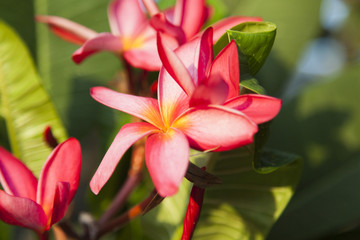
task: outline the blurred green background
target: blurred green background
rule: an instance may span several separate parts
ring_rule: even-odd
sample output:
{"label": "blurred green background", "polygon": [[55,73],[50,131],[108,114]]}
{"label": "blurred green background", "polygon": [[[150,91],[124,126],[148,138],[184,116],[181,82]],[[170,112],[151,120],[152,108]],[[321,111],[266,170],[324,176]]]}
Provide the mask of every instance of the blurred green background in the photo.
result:
{"label": "blurred green background", "polygon": [[[212,22],[229,15],[260,16],[265,20],[275,23],[278,27],[276,40],[272,51],[264,66],[256,76],[267,91],[267,95],[283,98],[283,108],[270,127],[271,134],[267,146],[300,155],[304,161],[303,173],[295,194],[285,210],[268,235],[267,239],[360,239],[360,187],[360,98],[358,92],[360,88],[360,2],[355,0],[308,0],[298,1],[276,0],[211,0],[214,10]],[[89,191],[87,185],[103,154],[122,124],[127,121],[127,116],[116,111],[112,111],[92,100],[89,95],[89,88],[97,85],[116,84],[121,73],[121,64],[111,53],[101,53],[93,56],[80,65],[75,65],[71,60],[71,55],[78,47],[61,40],[50,33],[45,26],[34,22],[34,14],[53,15],[65,17],[89,27],[99,32],[109,32],[109,27],[106,13],[108,1],[98,0],[28,0],[0,0],[0,18],[13,27],[27,45],[34,60],[42,81],[70,135],[80,139],[84,152],[83,183],[74,208],[79,212],[92,208],[100,213],[121,183],[122,176],[126,176],[126,171],[121,174],[127,163],[123,161],[117,170],[119,174],[112,178],[108,188],[103,195],[104,200],[99,204]],[[1,239],[13,238],[22,239],[28,232],[9,233],[9,226],[0,223]],[[171,5],[174,1],[163,0],[159,4],[163,7]],[[137,228],[140,223],[137,219],[128,229]],[[117,237],[127,236],[124,229]],[[142,239],[142,235],[133,235],[133,239]],[[81,204],[86,197],[92,198],[85,204]],[[260,239],[247,237],[240,237],[236,239]],[[2,134],[2,144],[7,145]],[[0,125],[4,130],[2,118]]]}

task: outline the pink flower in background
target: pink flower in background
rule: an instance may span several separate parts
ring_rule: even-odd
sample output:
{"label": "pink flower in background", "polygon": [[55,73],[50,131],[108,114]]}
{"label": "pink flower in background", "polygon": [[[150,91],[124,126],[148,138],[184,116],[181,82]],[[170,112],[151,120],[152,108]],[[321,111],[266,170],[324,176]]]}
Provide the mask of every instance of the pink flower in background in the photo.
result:
{"label": "pink flower in background", "polygon": [[[177,0],[175,7],[161,12],[159,11],[155,2],[151,0],[142,1],[152,17],[148,19],[138,0],[115,0],[110,3],[108,10],[108,14],[111,31],[111,33],[97,33],[90,29],[66,19],[60,17],[50,16],[36,16],[37,21],[47,23],[55,34],[70,42],[82,45],[73,55],[73,60],[77,63],[79,63],[89,56],[100,51],[109,51],[125,58],[132,66],[152,71],[159,70],[161,66],[156,47],[156,30],[162,32],[167,45],[173,49],[193,38],[200,30],[206,20],[208,15],[208,11],[204,0]],[[249,17],[231,17],[220,21],[213,25],[214,29],[214,42],[228,29],[245,21],[261,21],[261,18]]]}
{"label": "pink flower in background", "polygon": [[40,174],[39,180],[37,180],[30,170],[20,161],[14,157],[11,153],[0,147],[0,182],[4,190],[0,190],[0,219],[6,223],[32,229],[41,236],[44,232],[49,230],[51,226],[63,218],[71,201],[75,194],[79,184],[81,165],[81,150],[79,142],[75,138],[71,138],[56,147],[45,162]]}

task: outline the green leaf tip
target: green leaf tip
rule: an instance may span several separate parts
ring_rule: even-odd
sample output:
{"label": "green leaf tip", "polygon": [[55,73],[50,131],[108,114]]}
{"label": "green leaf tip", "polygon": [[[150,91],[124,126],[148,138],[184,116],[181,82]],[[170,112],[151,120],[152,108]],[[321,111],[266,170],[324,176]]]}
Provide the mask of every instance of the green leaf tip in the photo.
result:
{"label": "green leaf tip", "polygon": [[272,48],[273,44],[275,40],[277,27],[276,25],[270,22],[244,22],[226,31],[226,32],[218,41],[214,46],[214,52],[216,56],[231,40],[235,41],[238,47],[239,56],[240,70],[241,76],[247,75],[249,74],[253,76],[260,70],[268,56]]}

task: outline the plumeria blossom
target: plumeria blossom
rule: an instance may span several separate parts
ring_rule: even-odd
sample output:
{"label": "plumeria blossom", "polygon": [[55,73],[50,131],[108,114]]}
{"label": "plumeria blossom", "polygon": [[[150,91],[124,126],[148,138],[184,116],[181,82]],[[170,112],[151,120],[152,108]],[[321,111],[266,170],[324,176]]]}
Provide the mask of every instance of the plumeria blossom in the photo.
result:
{"label": "plumeria blossom", "polygon": [[[73,60],[77,63],[81,62],[90,55],[100,51],[109,51],[125,58],[132,66],[152,71],[159,70],[161,66],[161,62],[158,56],[156,45],[156,30],[164,33],[164,41],[173,49],[193,38],[200,30],[206,20],[208,15],[208,11],[204,0],[178,0],[174,8],[171,8],[161,12],[153,0],[143,0],[143,3],[150,15],[152,19],[147,18],[146,12],[142,8],[138,0],[114,0],[109,4],[108,11],[108,15],[111,31],[111,33],[98,33],[88,28],[64,18],[53,16],[37,16],[37,21],[47,23],[55,34],[70,42],[82,45],[73,55]],[[249,17],[229,17],[213,25],[215,31],[214,42],[228,29],[245,21],[261,21],[261,18]]]}
{"label": "plumeria blossom", "polygon": [[29,228],[37,232],[40,237],[54,224],[63,218],[71,201],[75,194],[79,184],[81,164],[81,150],[79,142],[75,138],[71,138],[56,147],[46,161],[41,171],[38,181],[30,170],[19,160],[6,150],[0,147],[0,182],[3,188],[0,192],[0,219],[6,223],[23,227]]}
{"label": "plumeria blossom", "polygon": [[189,103],[191,107],[195,107],[216,104],[229,108],[240,111],[255,123],[258,124],[268,121],[275,117],[280,110],[282,100],[268,96],[256,94],[249,94],[239,95],[240,88],[239,84],[240,74],[239,70],[238,53],[236,43],[232,40],[214,59],[213,52],[213,30],[210,26],[202,35],[200,41],[193,41],[181,47],[174,52],[164,45],[160,34],[158,38],[159,55],[168,74],[164,74],[163,78],[170,78],[175,80],[187,95],[190,98]]}
{"label": "plumeria blossom", "polygon": [[[158,192],[163,197],[175,194],[188,166],[189,151],[190,147],[200,150],[224,151],[234,149],[253,142],[253,136],[258,130],[257,124],[270,120],[279,112],[282,101],[271,97],[256,95],[245,95],[239,96],[239,69],[236,46],[232,42],[220,53],[218,57],[212,60],[212,29],[205,31],[201,38],[199,47],[197,47],[198,40],[184,45],[177,50],[179,56],[170,49],[163,45],[162,37],[158,37],[159,54],[164,65],[160,72],[158,86],[158,99],[134,96],[117,92],[104,87],[95,87],[91,89],[91,96],[100,103],[140,118],[145,122],[130,123],[123,126],[113,141],[91,181],[90,186],[93,192],[97,194],[109,179],[123,155],[132,144],[143,137],[148,137],[145,144],[145,161],[151,177]],[[187,60],[192,59],[192,64],[189,60],[188,70],[182,62],[181,55]],[[196,59],[194,53],[197,48],[199,54]]]}

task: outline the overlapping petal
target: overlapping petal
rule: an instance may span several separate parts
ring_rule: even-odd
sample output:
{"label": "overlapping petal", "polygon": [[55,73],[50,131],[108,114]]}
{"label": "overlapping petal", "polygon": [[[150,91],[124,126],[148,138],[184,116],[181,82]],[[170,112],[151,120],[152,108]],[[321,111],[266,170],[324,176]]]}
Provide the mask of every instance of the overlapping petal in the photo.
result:
{"label": "overlapping petal", "polygon": [[84,43],[88,40],[95,37],[98,33],[84,26],[77,23],[61,17],[55,16],[43,16],[39,15],[35,17],[35,18],[37,22],[46,23],[50,28],[52,32],[61,38],[72,43],[80,45]]}
{"label": "overlapping petal", "polygon": [[170,196],[176,193],[187,169],[189,154],[189,144],[185,136],[181,131],[174,129],[168,129],[168,132],[160,132],[149,136],[146,142],[145,147],[146,164],[153,182],[158,193],[163,197]]}
{"label": "overlapping petal", "polygon": [[204,105],[212,105],[210,104],[222,105],[227,99],[229,88],[228,86],[222,78],[218,75],[212,75],[207,81],[197,86],[190,100],[190,106],[192,107]]}
{"label": "overlapping petal", "polygon": [[141,7],[138,0],[113,0],[110,4],[108,8],[108,14],[111,31],[113,34],[123,36],[129,38],[133,38],[137,36],[144,26],[147,20],[146,16]]}
{"label": "overlapping petal", "polygon": [[63,218],[67,210],[69,201],[70,193],[70,184],[67,182],[58,182],[56,186],[56,189],[54,199],[53,210],[51,218],[51,225],[55,224]]}
{"label": "overlapping petal", "polygon": [[69,138],[68,140],[58,145],[53,151],[46,161],[40,173],[37,194],[37,201],[43,208],[48,218],[51,218],[56,191],[58,182],[68,182],[70,186],[70,190],[69,194],[68,201],[71,201],[76,191],[79,184],[81,167],[81,150],[79,142],[74,138]]}
{"label": "overlapping petal", "polygon": [[258,128],[257,125],[244,114],[236,110],[216,105],[211,105],[209,106],[199,107],[190,109],[182,115],[174,122],[173,127],[174,127],[182,131],[188,138],[191,147],[201,150],[207,150],[222,151],[229,150],[251,143],[253,140],[253,135],[257,132]]}
{"label": "overlapping petal", "polygon": [[117,54],[121,53],[123,49],[123,44],[119,37],[109,33],[101,33],[96,36],[97,37],[92,38],[87,41],[77,50],[73,53],[72,57],[73,61],[77,63],[81,63],[84,59],[88,57],[88,56],[100,51],[108,51],[113,52]]}
{"label": "overlapping petal", "polygon": [[47,224],[47,218],[41,206],[34,201],[30,199],[22,197],[13,196],[8,194],[1,190],[0,191],[0,219],[5,222],[9,224],[15,225],[32,229],[38,232],[42,232],[45,228]]}
{"label": "overlapping petal", "polygon": [[231,41],[216,57],[211,67],[210,76],[219,76],[227,83],[229,90],[227,98],[228,99],[235,97],[239,95],[239,78],[240,80],[239,65],[237,47],[235,42]]}
{"label": "overlapping petal", "polygon": [[101,189],[108,180],[114,171],[118,163],[124,154],[130,147],[134,143],[138,140],[152,133],[159,131],[156,127],[148,123],[140,122],[136,123],[131,123],[124,125],[116,136],[113,142],[106,153],[100,164],[90,183],[90,187],[92,191],[97,195]]}
{"label": "overlapping petal", "polygon": [[91,96],[97,101],[105,105],[132,115],[144,120],[160,128],[164,127],[161,119],[158,103],[156,99],[151,98],[143,97],[120,93],[110,89],[103,87],[93,87],[90,92]]}
{"label": "overlapping petal", "polygon": [[189,39],[199,32],[207,17],[207,11],[206,7],[205,0],[177,0],[175,7],[174,18],[174,23],[182,28],[185,33],[187,38]]}
{"label": "overlapping petal", "polygon": [[22,197],[31,199],[34,201],[36,200],[36,196],[37,180],[33,174],[21,161],[17,159],[10,153],[6,150],[0,147],[0,182],[3,188],[7,193],[17,197]]}
{"label": "overlapping petal", "polygon": [[151,26],[157,31],[159,32],[163,32],[177,39],[179,45],[183,45],[186,41],[186,37],[184,32],[182,28],[171,23],[166,17],[164,13],[158,13],[151,18],[150,21]]}
{"label": "overlapping petal", "polygon": [[198,81],[194,80],[199,85],[206,79],[210,71],[210,69],[213,59],[213,46],[212,42],[213,30],[212,28],[207,28],[202,35],[200,41],[199,52],[200,53],[196,55],[198,59],[195,59],[195,63],[197,63],[197,80]]}
{"label": "overlapping petal", "polygon": [[224,106],[238,110],[242,112],[248,116],[251,120],[258,124],[269,121],[275,117],[279,113],[282,103],[281,99],[279,99],[272,97],[263,95],[251,94],[247,94],[245,95],[241,95],[237,97],[230,100],[224,104]]}
{"label": "overlapping petal", "polygon": [[171,76],[188,95],[191,96],[195,88],[195,86],[190,74],[187,70],[183,63],[179,58],[173,51],[163,44],[162,38],[160,34],[158,34],[157,41],[158,51],[160,58],[162,61],[163,65],[166,70]]}

